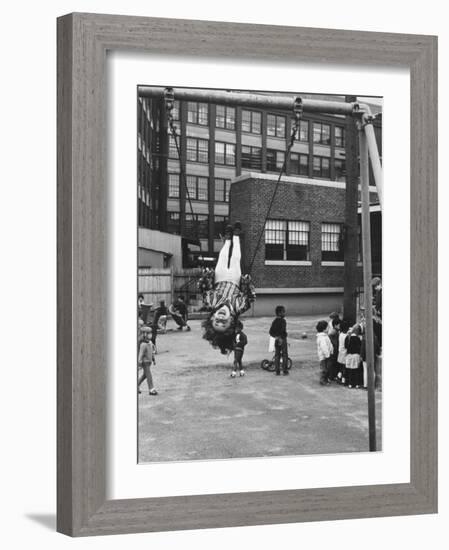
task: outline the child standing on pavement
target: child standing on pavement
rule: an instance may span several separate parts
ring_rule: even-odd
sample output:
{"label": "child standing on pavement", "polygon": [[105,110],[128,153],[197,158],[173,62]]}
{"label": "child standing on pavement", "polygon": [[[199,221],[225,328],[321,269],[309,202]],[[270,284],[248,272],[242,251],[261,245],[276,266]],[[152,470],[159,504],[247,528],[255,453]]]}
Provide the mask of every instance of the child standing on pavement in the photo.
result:
{"label": "child standing on pavement", "polygon": [[146,378],[149,391],[149,395],[153,396],[158,394],[153,384],[153,380],[151,370],[151,364],[155,364],[154,353],[154,346],[150,339],[150,335],[153,330],[149,327],[142,327],[141,332],[143,336],[143,340],[140,344],[138,358],[138,366],[143,368],[143,373],[138,381],[138,392],[140,393],[140,385]]}
{"label": "child standing on pavement", "polygon": [[333,347],[330,339],[326,331],[328,324],[326,320],[321,320],[316,324],[317,336],[316,340],[317,342],[317,352],[320,365],[320,385],[326,385],[330,384],[329,377],[329,365],[333,351]]}
{"label": "child standing on pavement", "polygon": [[337,316],[331,319],[330,327],[328,326],[327,332],[333,347],[333,352],[331,355],[329,362],[329,379],[332,381],[337,379],[338,368],[337,365],[339,345],[339,339],[340,327],[341,319]]}
{"label": "child standing on pavement", "polygon": [[345,384],[346,372],[346,359],[347,351],[345,346],[345,342],[349,328],[349,323],[345,320],[340,321],[340,330],[338,342],[337,373],[337,381],[340,383]]}
{"label": "child standing on pavement", "polygon": [[345,346],[347,351],[346,360],[346,385],[350,388],[355,387],[357,390],[363,383],[363,371],[361,367],[361,359],[360,355],[361,351],[361,328],[359,325],[355,325],[345,339]]}
{"label": "child standing on pavement", "polygon": [[246,334],[243,331],[243,325],[241,321],[238,321],[236,325],[236,330],[234,340],[234,362],[233,369],[231,373],[231,377],[235,378],[237,374],[237,370],[239,370],[239,375],[244,377],[245,373],[242,364],[242,358],[244,353],[244,349],[248,342]]}
{"label": "child standing on pavement", "polygon": [[282,369],[284,375],[288,375],[288,355],[287,332],[287,325],[285,317],[286,313],[285,307],[282,305],[278,305],[275,310],[276,317],[273,321],[269,333],[275,340],[275,374],[280,376],[280,363],[282,357]]}

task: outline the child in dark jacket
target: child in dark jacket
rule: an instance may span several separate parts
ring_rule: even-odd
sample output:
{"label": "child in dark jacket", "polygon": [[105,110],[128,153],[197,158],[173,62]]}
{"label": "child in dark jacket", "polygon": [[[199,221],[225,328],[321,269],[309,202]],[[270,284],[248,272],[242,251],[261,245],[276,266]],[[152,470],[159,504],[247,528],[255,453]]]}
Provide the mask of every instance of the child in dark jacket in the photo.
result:
{"label": "child in dark jacket", "polygon": [[341,320],[338,316],[331,318],[331,322],[329,323],[327,331],[328,335],[333,347],[333,352],[329,359],[329,364],[328,375],[329,379],[333,381],[337,381],[337,377],[339,370],[337,363],[338,358],[339,344],[339,337]]}
{"label": "child in dark jacket", "polygon": [[361,364],[361,359],[360,355],[361,351],[361,328],[359,325],[355,325],[348,334],[345,340],[345,346],[347,351],[346,360],[346,385],[350,388],[354,387],[359,388],[363,383],[363,370]]}
{"label": "child in dark jacket", "polygon": [[237,374],[237,370],[239,370],[239,375],[244,377],[245,373],[242,364],[242,358],[244,353],[244,349],[248,342],[246,334],[243,331],[243,325],[241,321],[238,321],[236,325],[236,330],[234,338],[234,362],[233,369],[231,373],[231,377],[235,378]]}
{"label": "child in dark jacket", "polygon": [[286,311],[284,306],[280,305],[275,308],[276,317],[273,321],[269,333],[275,340],[275,374],[280,376],[280,364],[282,358],[282,369],[284,375],[288,375],[288,355],[287,332],[287,324],[285,318]]}

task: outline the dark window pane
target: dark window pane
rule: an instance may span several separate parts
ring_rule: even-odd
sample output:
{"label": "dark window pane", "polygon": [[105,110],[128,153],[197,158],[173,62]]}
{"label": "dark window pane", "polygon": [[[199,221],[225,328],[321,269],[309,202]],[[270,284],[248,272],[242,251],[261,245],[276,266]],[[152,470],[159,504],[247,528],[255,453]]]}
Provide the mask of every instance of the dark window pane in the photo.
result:
{"label": "dark window pane", "polygon": [[251,132],[251,113],[250,111],[242,110],[242,131],[245,132]]}
{"label": "dark window pane", "polygon": [[322,261],[343,261],[343,247],[341,239],[341,224],[322,223],[321,239]]}
{"label": "dark window pane", "polygon": [[220,142],[216,142],[215,145],[215,162],[219,164],[224,164],[224,162],[225,144]]}
{"label": "dark window pane", "polygon": [[208,199],[208,178],[206,177],[198,177],[197,188],[198,189],[197,196],[198,200],[203,200],[207,201]]}
{"label": "dark window pane", "polygon": [[283,260],[283,245],[273,244],[266,244],[265,247],[265,256],[266,260]]}
{"label": "dark window pane", "polygon": [[253,112],[252,115],[253,115],[252,126],[252,132],[255,133],[261,133],[261,113],[257,112]]}
{"label": "dark window pane", "polygon": [[233,107],[227,107],[226,114],[226,128],[229,129],[235,129],[235,108]]}
{"label": "dark window pane", "polygon": [[208,155],[209,142],[206,140],[199,139],[198,142],[198,161],[201,162],[208,163],[209,161],[209,153]]}
{"label": "dark window pane", "polygon": [[267,135],[272,136],[276,136],[276,119],[275,115],[272,115],[268,114],[267,117]]}
{"label": "dark window pane", "polygon": [[197,198],[196,185],[196,176],[187,175],[186,177],[187,191],[188,199],[189,197],[192,201],[193,200]]}
{"label": "dark window pane", "polygon": [[218,105],[216,107],[216,126],[219,128],[225,128],[226,116],[226,109],[224,106]]}
{"label": "dark window pane", "polygon": [[278,116],[277,118],[276,133],[277,137],[281,138],[285,137],[285,132],[286,122],[285,117],[281,116]]}
{"label": "dark window pane", "polygon": [[187,122],[196,124],[197,122],[198,111],[198,107],[197,103],[193,102],[188,102],[187,105]]}
{"label": "dark window pane", "polygon": [[300,154],[300,159],[299,174],[308,176],[309,172],[309,159],[308,155],[306,155]]}
{"label": "dark window pane", "polygon": [[235,165],[235,145],[233,144],[228,144],[227,142],[226,147],[226,165]]}
{"label": "dark window pane", "polygon": [[343,127],[335,126],[335,146],[338,147],[344,147],[345,145],[345,138],[344,129]]}
{"label": "dark window pane", "polygon": [[198,124],[203,125],[208,125],[208,104],[206,103],[199,103],[198,106]]}
{"label": "dark window pane", "polygon": [[168,195],[172,198],[178,198],[179,196],[179,174],[169,173],[168,175],[169,191]]}
{"label": "dark window pane", "polygon": [[308,141],[309,137],[308,133],[309,127],[309,122],[301,119],[300,124],[299,135],[299,139],[302,141]]}

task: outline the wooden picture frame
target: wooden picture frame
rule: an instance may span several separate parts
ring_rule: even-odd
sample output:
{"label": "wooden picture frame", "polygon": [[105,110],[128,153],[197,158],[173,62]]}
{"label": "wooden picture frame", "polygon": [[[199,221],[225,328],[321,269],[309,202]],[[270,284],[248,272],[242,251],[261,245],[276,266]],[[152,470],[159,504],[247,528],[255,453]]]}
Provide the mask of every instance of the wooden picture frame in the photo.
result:
{"label": "wooden picture frame", "polygon": [[[75,536],[207,528],[432,513],[437,512],[437,38],[429,36],[364,32],[75,13],[58,18],[58,448],[57,530]],[[411,335],[410,483],[136,499],[106,500],[106,332],[104,324],[107,287],[107,219],[105,71],[107,50],[133,50],[147,53],[222,57],[230,59],[241,56],[271,61],[281,60],[335,63],[345,62],[410,68],[411,80]]]}

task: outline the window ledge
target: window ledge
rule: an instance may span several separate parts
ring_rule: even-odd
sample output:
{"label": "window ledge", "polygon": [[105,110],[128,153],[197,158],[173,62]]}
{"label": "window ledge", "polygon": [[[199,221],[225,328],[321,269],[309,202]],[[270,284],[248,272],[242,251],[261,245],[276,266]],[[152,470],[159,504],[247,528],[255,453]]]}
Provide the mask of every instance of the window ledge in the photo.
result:
{"label": "window ledge", "polygon": [[345,265],[344,261],[322,261],[321,264],[321,266],[333,266],[337,267],[343,266]]}
{"label": "window ledge", "polygon": [[311,266],[313,262],[309,261],[303,261],[281,260],[265,260],[265,265],[270,266]]}

